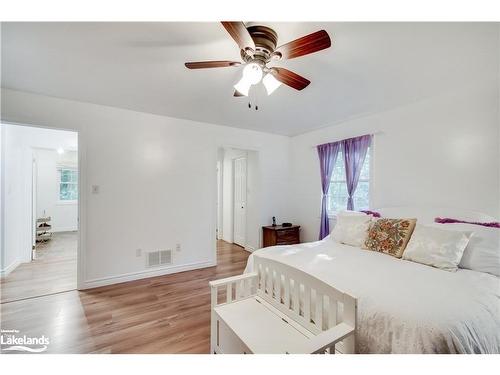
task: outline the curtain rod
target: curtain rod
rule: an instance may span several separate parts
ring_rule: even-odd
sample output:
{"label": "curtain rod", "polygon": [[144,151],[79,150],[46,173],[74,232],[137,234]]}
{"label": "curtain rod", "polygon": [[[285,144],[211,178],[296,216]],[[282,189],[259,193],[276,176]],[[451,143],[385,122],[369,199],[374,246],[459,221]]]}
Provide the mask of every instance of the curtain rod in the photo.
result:
{"label": "curtain rod", "polygon": [[316,149],[317,146],[323,144],[337,142],[346,139],[354,138],[359,137],[365,135],[377,135],[384,134],[384,132],[382,131],[377,131],[375,132],[362,134],[360,135],[350,136],[346,138],[339,139],[325,142],[310,146],[311,148]]}

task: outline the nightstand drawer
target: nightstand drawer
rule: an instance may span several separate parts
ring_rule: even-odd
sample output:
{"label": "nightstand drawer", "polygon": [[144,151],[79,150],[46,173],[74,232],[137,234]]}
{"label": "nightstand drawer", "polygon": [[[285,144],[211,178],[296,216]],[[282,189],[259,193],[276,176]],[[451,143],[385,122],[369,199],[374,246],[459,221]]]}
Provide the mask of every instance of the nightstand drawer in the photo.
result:
{"label": "nightstand drawer", "polygon": [[293,238],[297,237],[298,231],[297,227],[293,229],[285,229],[277,231],[276,230],[277,237],[278,239]]}

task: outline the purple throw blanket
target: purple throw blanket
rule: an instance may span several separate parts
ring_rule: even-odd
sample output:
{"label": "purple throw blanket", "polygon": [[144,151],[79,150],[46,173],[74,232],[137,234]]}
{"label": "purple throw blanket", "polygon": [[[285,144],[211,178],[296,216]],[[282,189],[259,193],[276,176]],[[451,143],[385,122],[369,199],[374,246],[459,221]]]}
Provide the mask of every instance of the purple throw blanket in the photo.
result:
{"label": "purple throw blanket", "polygon": [[488,227],[496,228],[500,228],[500,222],[474,222],[466,221],[450,218],[442,218],[438,217],[433,220],[437,223],[445,224],[452,223],[461,223],[477,225]]}

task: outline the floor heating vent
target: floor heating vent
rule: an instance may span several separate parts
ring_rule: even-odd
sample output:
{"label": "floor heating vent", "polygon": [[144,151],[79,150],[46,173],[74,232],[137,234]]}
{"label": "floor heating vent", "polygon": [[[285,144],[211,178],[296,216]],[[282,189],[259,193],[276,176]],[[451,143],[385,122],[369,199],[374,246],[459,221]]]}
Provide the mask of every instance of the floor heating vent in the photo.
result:
{"label": "floor heating vent", "polygon": [[158,251],[148,252],[147,261],[147,266],[150,267],[155,267],[163,265],[172,264],[172,251],[170,250],[160,250]]}

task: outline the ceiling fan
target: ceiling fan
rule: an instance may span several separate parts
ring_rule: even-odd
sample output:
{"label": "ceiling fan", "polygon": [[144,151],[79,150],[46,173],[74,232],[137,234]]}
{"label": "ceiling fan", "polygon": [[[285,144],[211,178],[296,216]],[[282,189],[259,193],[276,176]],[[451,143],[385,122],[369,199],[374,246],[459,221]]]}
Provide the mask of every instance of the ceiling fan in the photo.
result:
{"label": "ceiling fan", "polygon": [[242,77],[238,83],[234,85],[235,91],[233,96],[248,96],[250,88],[262,81],[269,96],[274,91],[283,83],[297,90],[301,90],[308,86],[311,81],[285,68],[273,67],[267,67],[268,62],[295,58],[316,52],[331,47],[331,39],[325,30],[318,31],[277,47],[278,36],[274,30],[266,26],[256,25],[246,27],[243,22],[221,22],[224,27],[235,41],[240,49],[240,53],[243,63],[236,61],[210,61],[188,62],[184,65],[190,69],[196,69],[226,67],[235,67],[245,64]]}

